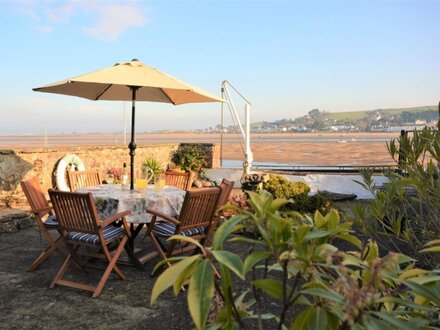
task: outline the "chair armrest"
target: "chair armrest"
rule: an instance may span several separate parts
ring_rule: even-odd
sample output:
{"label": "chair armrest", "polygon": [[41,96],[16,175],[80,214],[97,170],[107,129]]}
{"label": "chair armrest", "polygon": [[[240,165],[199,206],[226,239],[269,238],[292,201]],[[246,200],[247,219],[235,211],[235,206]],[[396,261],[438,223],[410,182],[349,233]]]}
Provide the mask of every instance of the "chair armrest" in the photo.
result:
{"label": "chair armrest", "polygon": [[116,222],[116,221],[125,217],[131,215],[131,211],[125,211],[112,215],[106,219],[102,221],[100,225],[103,228],[112,223]]}
{"label": "chair armrest", "polygon": [[175,224],[175,225],[179,225],[180,223],[181,222],[174,217],[172,217],[164,213],[158,211],[152,210],[147,210],[147,213],[151,214],[151,215],[159,217]]}
{"label": "chair armrest", "polygon": [[103,228],[110,224],[111,224],[117,221],[118,220],[122,220],[122,226],[123,226],[128,237],[131,237],[131,232],[129,228],[128,224],[125,218],[125,216],[127,216],[131,215],[131,211],[124,211],[113,215],[101,222],[101,228]]}
{"label": "chair armrest", "polygon": [[34,209],[33,209],[30,211],[35,214],[39,213],[37,214],[43,213],[43,214],[51,212],[53,209],[53,207],[51,206],[47,206],[49,207],[46,207]]}

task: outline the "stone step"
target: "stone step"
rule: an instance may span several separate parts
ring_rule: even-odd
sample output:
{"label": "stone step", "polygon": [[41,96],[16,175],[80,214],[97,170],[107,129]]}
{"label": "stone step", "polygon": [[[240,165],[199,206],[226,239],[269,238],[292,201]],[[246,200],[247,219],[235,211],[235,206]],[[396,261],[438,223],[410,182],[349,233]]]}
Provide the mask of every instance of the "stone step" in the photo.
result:
{"label": "stone step", "polygon": [[4,209],[0,209],[0,233],[11,233],[16,232],[20,230],[28,228],[35,225],[34,221],[30,214],[23,210],[7,208],[2,208]]}

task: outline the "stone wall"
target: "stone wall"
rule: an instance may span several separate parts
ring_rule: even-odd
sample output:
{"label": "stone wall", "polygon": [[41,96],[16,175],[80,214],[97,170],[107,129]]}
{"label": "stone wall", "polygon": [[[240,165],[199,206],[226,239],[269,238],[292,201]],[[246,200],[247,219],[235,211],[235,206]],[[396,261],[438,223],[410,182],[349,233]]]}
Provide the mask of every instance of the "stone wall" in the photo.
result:
{"label": "stone wall", "polygon": [[[27,203],[20,186],[20,180],[27,179],[34,176],[38,176],[44,192],[55,185],[53,174],[57,161],[67,154],[75,153],[82,161],[87,169],[98,169],[104,180],[108,169],[121,167],[125,161],[129,167],[130,160],[128,148],[122,147],[64,147],[48,150],[39,148],[27,149],[0,150],[0,208],[5,207],[12,207],[16,208],[27,207]],[[177,149],[180,144],[159,144],[157,145],[144,145],[136,149],[135,164],[135,168],[140,170],[141,164],[145,158],[154,158],[166,165],[172,163],[170,159],[173,151]],[[218,147],[212,144],[201,144],[208,156],[208,168],[219,166]]]}

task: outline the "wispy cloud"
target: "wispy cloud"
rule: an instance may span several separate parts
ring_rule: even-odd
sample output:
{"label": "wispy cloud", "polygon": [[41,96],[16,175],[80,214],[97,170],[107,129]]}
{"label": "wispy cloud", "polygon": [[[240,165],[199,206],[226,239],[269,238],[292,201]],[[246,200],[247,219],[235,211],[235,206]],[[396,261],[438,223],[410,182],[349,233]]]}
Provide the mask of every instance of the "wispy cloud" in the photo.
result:
{"label": "wispy cloud", "polygon": [[64,23],[68,22],[73,15],[79,10],[81,10],[81,7],[89,3],[86,1],[78,2],[80,1],[70,0],[57,7],[48,9],[46,11],[46,16],[51,22],[60,23]]}
{"label": "wispy cloud", "polygon": [[148,22],[148,12],[145,8],[145,2],[135,1],[126,2],[124,1],[95,1],[69,0],[61,2],[42,2],[29,0],[19,2],[20,11],[25,15],[31,18],[35,23],[35,28],[37,32],[46,34],[54,31],[63,25],[71,24],[75,19],[75,24],[79,24],[83,26],[79,29],[88,35],[101,40],[110,41],[114,41],[122,34],[133,28],[140,28],[146,26]]}
{"label": "wispy cloud", "polygon": [[115,40],[123,33],[133,27],[143,27],[146,23],[146,19],[143,13],[133,4],[124,5],[112,4],[106,5],[100,8],[97,21],[92,26],[84,28],[84,31],[88,34],[102,40]]}

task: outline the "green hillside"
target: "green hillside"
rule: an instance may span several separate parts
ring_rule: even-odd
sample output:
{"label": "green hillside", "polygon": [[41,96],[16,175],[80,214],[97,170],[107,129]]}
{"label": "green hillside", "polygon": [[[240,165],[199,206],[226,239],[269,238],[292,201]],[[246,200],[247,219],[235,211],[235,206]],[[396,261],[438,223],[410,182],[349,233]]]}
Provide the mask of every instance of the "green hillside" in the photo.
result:
{"label": "green hillside", "polygon": [[325,117],[331,120],[358,120],[367,117],[368,113],[379,111],[386,114],[391,115],[399,114],[406,111],[409,112],[420,112],[432,110],[438,111],[438,105],[433,105],[431,106],[424,106],[404,108],[379,109],[373,110],[356,111],[328,113]]}

